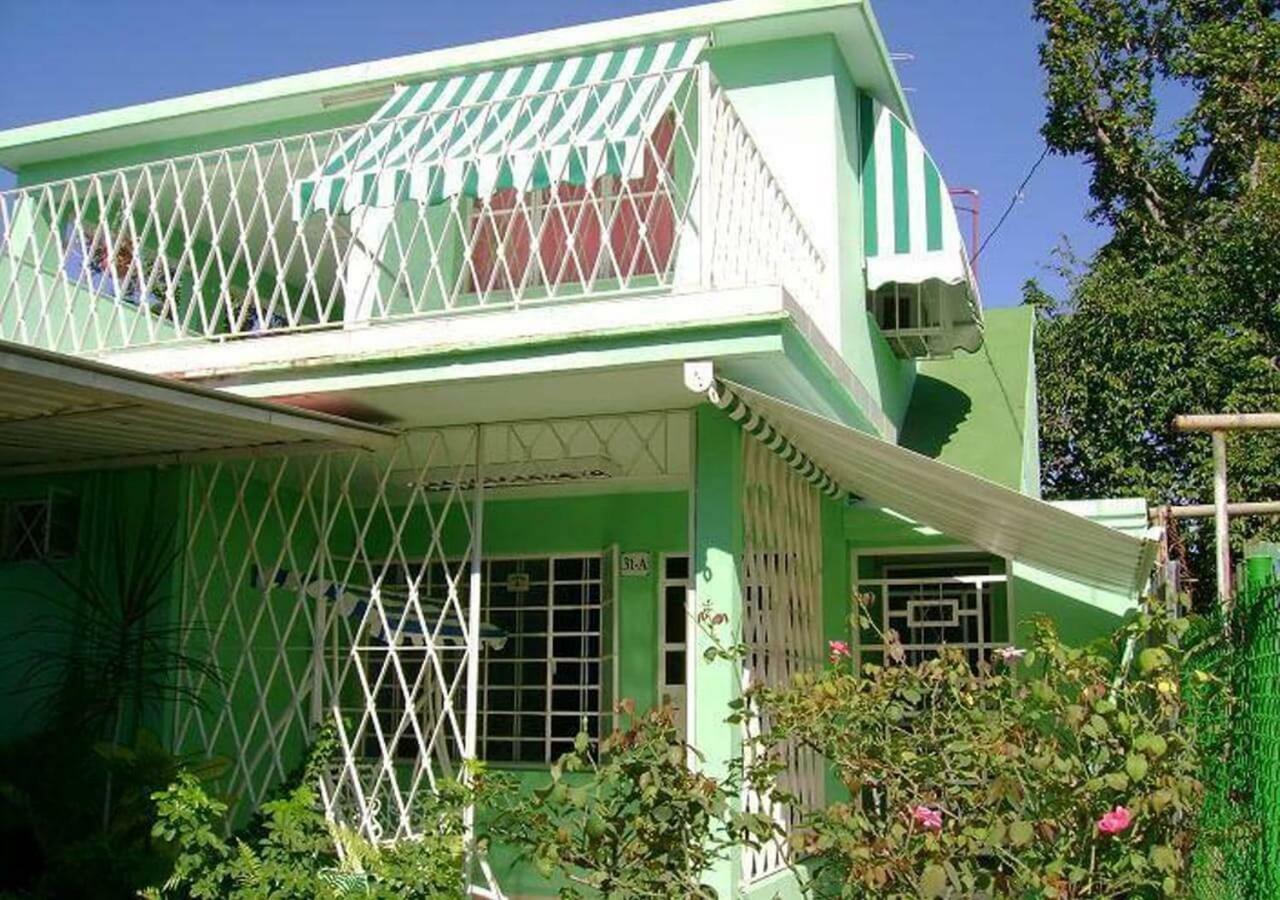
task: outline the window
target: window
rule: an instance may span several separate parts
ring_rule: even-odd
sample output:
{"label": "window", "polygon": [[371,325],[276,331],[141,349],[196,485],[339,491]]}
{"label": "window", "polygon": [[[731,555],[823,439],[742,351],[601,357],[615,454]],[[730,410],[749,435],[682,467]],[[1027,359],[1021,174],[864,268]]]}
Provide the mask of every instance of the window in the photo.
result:
{"label": "window", "polygon": [[671,262],[675,236],[675,214],[670,183],[673,165],[674,117],[669,114],[660,121],[646,148],[642,176],[623,181],[610,174],[597,179],[591,188],[565,183],[523,194],[508,188],[476,203],[472,214],[470,262],[473,292],[484,293],[539,285],[548,287],[613,278],[625,281],[634,276],[664,274]]}
{"label": "window", "polygon": [[74,555],[78,540],[79,518],[79,503],[76,497],[52,493],[45,498],[7,501],[3,505],[0,526],[0,560],[8,562],[65,559]]}
{"label": "window", "polygon": [[70,223],[64,227],[62,236],[64,251],[63,269],[68,279],[77,283],[83,281],[94,294],[119,298],[131,304],[145,306],[154,311],[162,310],[165,296],[171,296],[175,302],[181,299],[181,287],[173,273],[175,267],[160,255],[146,251],[136,252],[133,240],[122,233],[124,226],[116,225],[114,236],[108,237],[108,226]]}
{"label": "window", "polygon": [[[507,633],[505,641],[484,644],[481,655],[478,736],[478,757],[490,762],[549,763],[571,750],[575,736],[583,726],[594,741],[600,737],[602,705],[602,557],[598,554],[531,558],[496,558],[484,561],[481,582],[483,621]],[[405,692],[393,674],[382,679],[377,692],[378,719],[389,748],[396,758],[412,759],[420,744],[407,729],[391,749],[392,732],[403,717]],[[406,683],[420,704],[439,702],[439,693],[428,667],[426,648],[402,644],[396,651]],[[444,580],[442,566],[428,566],[419,589],[423,598],[437,598]],[[367,653],[365,667],[371,685],[386,664],[389,649]],[[446,681],[451,681],[462,658],[461,652],[443,655]],[[380,755],[377,737],[371,729],[365,734],[364,753],[375,758]],[[403,582],[403,575],[393,565],[382,578],[385,585]],[[425,710],[419,721],[436,719]],[[456,702],[465,702],[461,691]]]}
{"label": "window", "polygon": [[[905,652],[905,662],[916,663],[935,656],[943,646],[963,649],[973,666],[989,658],[993,649],[1008,645],[1011,639],[1011,614],[1004,560],[978,554],[923,554],[911,555],[859,557],[857,593],[871,595],[871,615],[884,633],[896,632]],[[875,631],[865,630],[859,640],[862,658],[882,663],[884,647]]]}
{"label": "window", "polygon": [[687,697],[686,676],[688,617],[686,610],[688,592],[691,587],[688,555],[667,555],[662,558],[662,568],[659,581],[660,599],[659,613],[660,643],[660,697],[671,704],[676,715],[676,727],[683,738],[685,729],[685,706]]}

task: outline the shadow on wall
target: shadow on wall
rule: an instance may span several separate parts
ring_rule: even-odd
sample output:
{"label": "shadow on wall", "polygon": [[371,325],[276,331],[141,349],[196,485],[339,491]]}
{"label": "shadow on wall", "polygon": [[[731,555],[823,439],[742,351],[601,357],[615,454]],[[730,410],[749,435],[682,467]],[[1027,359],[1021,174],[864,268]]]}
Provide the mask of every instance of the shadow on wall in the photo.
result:
{"label": "shadow on wall", "polygon": [[931,458],[937,458],[970,414],[972,403],[970,396],[952,385],[931,376],[918,374],[915,381],[910,408],[900,436],[901,445]]}

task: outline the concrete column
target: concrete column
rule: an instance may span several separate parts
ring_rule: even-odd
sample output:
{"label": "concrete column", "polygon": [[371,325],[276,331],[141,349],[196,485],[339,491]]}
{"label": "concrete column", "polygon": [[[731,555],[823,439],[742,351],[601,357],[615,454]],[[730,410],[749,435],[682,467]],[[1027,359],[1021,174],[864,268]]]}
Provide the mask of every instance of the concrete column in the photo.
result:
{"label": "concrete column", "polygon": [[[740,640],[742,620],[739,567],[743,543],[741,503],[742,468],[741,429],[721,412],[706,404],[695,412],[696,444],[693,489],[693,533],[694,616],[704,613],[724,619],[713,628],[721,643],[732,644]],[[741,736],[739,728],[724,722],[730,711],[728,703],[741,694],[741,663],[719,659],[708,662],[703,656],[714,643],[701,626],[693,630],[690,646],[691,659],[688,698],[693,707],[690,741],[703,756],[703,768],[710,776],[724,778],[741,755]],[[709,872],[706,881],[724,899],[739,895],[742,859],[736,852]]]}

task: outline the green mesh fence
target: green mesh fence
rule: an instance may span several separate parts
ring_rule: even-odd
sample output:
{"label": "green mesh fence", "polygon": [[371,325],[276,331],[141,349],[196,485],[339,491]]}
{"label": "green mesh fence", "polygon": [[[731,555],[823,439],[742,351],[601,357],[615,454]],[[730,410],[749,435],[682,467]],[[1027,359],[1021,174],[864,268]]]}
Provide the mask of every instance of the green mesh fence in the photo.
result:
{"label": "green mesh fence", "polygon": [[1186,687],[1205,763],[1204,779],[1207,790],[1192,869],[1194,895],[1205,900],[1280,900],[1280,590],[1270,558],[1249,559],[1245,582],[1225,632],[1220,619],[1203,623],[1210,635],[1199,643],[1188,670],[1199,669],[1215,674],[1224,684],[1202,683],[1193,677]]}

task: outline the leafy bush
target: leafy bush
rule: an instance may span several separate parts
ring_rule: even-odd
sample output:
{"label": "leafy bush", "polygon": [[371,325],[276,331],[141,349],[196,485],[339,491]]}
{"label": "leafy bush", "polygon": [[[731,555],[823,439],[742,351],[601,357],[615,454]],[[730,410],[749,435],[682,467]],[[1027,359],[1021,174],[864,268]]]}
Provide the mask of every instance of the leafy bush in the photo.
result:
{"label": "leafy bush", "polygon": [[140,730],[132,745],[122,745],[99,741],[78,726],[51,727],[0,747],[0,892],[10,890],[32,898],[113,898],[130,895],[163,875],[170,863],[166,855],[152,843],[150,832],[155,810],[151,795],[174,780],[183,765],[198,779],[216,778],[226,768],[226,760],[194,761],[173,756],[150,731]]}
{"label": "leafy bush", "polygon": [[195,777],[184,771],[173,785],[155,795],[158,816],[152,833],[174,850],[174,867],[167,881],[142,893],[148,900],[200,900],[218,898],[249,900],[268,896],[280,900],[348,897],[407,898],[463,897],[463,808],[479,791],[480,780],[465,788],[458,783],[442,783],[440,793],[423,798],[420,821],[436,822],[433,832],[385,845],[371,843],[353,831],[329,822],[322,812],[313,786],[318,781],[320,763],[328,760],[334,747],[331,734],[318,741],[299,777],[276,799],[263,805],[258,820],[232,839],[223,837],[227,804],[210,796]]}
{"label": "leafy bush", "polygon": [[680,739],[669,706],[655,709],[635,718],[633,704],[625,700],[618,710],[633,719],[631,726],[604,737],[596,754],[585,734],[578,734],[574,750],[552,766],[550,783],[530,794],[514,795],[495,813],[490,837],[518,849],[546,879],[557,875],[568,883],[559,893],[565,898],[589,897],[714,898],[715,892],[700,882],[704,873],[768,823],[732,812],[737,786],[731,781],[721,782],[697,771],[688,762],[696,752]]}
{"label": "leafy bush", "polygon": [[[992,664],[973,667],[956,651],[919,665],[865,665],[860,676],[846,663],[847,650],[833,643],[833,664],[779,689],[749,691],[744,704],[757,704],[773,725],[766,738],[775,769],[783,746],[792,742],[814,749],[829,761],[850,797],[811,813],[795,838],[799,854],[810,861],[815,891],[855,897],[1149,897],[1184,894],[1202,789],[1194,726],[1184,714],[1181,678],[1210,679],[1212,675],[1182,672],[1183,654],[1173,642],[1186,631],[1186,620],[1167,620],[1153,605],[1119,631],[1115,643],[1078,650],[1062,645],[1049,621],[1037,621],[1031,650],[1007,650]],[[887,637],[890,661],[904,659],[892,632]]]}

